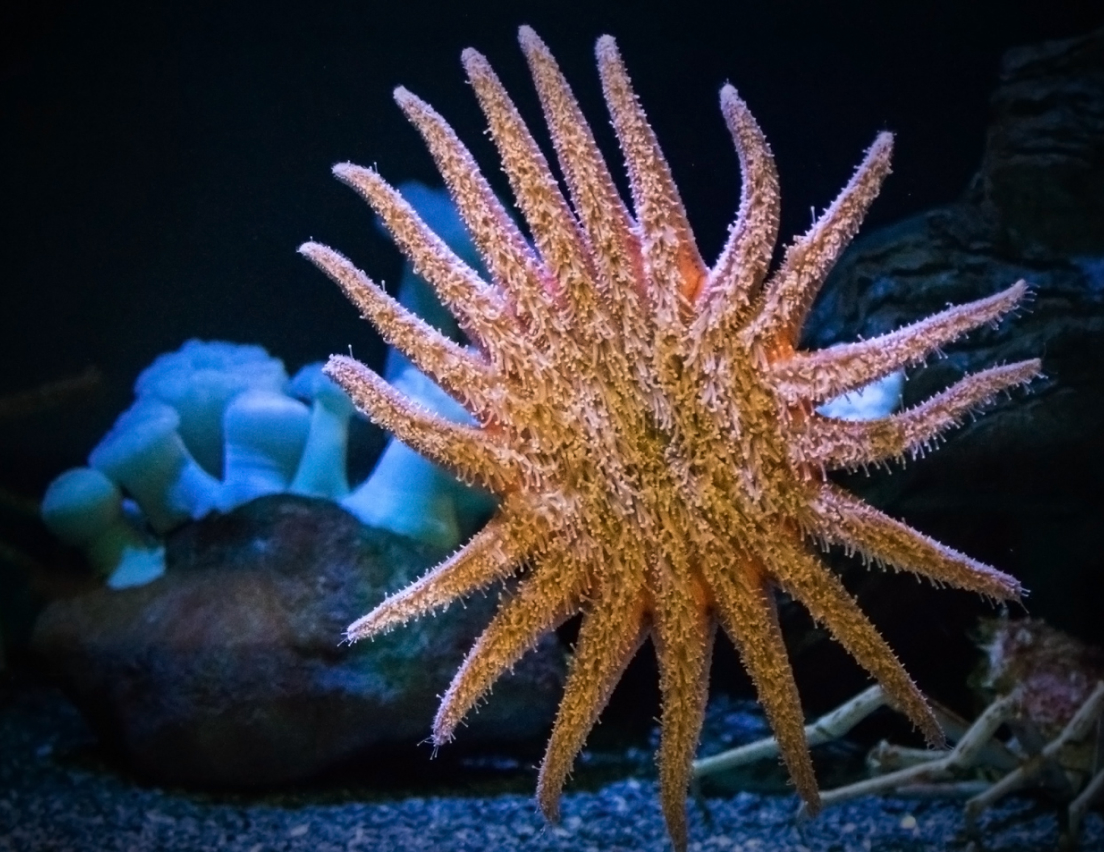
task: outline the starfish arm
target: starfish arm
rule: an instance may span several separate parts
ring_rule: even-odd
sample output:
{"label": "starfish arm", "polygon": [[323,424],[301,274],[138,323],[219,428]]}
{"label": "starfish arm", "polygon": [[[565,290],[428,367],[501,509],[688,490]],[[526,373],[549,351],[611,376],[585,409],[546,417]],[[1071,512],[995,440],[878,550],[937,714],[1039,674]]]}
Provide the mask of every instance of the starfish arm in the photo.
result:
{"label": "starfish arm", "polygon": [[476,483],[497,495],[508,493],[521,481],[527,470],[524,461],[507,448],[497,445],[481,428],[454,423],[415,404],[368,367],[348,356],[331,356],[325,368],[325,373],[343,388],[356,406],[376,423],[410,447],[451,472],[463,481]]}
{"label": "starfish arm", "polygon": [[750,676],[779,746],[779,751],[801,798],[812,813],[819,811],[819,793],[805,734],[803,713],[791,666],[784,643],[771,590],[758,566],[745,562],[733,577],[731,565],[706,567],[707,576],[714,592],[719,621],[735,645]]}
{"label": "starfish arm", "polygon": [[598,319],[591,263],[573,214],[563,196],[546,160],[498,78],[485,58],[469,48],[462,53],[463,63],[490,128],[491,134],[518,204],[528,224],[560,306],[571,311],[563,319],[565,325],[592,326]]}
{"label": "starfish arm", "polygon": [[418,368],[476,415],[489,411],[491,407],[493,379],[487,365],[407,309],[385,292],[344,256],[330,248],[313,242],[306,242],[298,250],[338,284],[364,317],[373,323],[386,343],[402,352]]}
{"label": "starfish arm", "polygon": [[660,328],[671,329],[681,327],[681,307],[696,297],[707,276],[707,270],[698,252],[686,214],[668,165],[636,96],[614,40],[607,35],[598,40],[596,51],[603,92],[625,160],[641,235],[646,276],[656,290],[654,295]]}
{"label": "starfish arm", "polygon": [[763,132],[734,87],[725,84],[720,93],[721,109],[737,150],[742,179],[739,211],[722,252],[710,273],[706,287],[698,300],[704,299],[701,314],[707,325],[710,347],[723,346],[725,338],[742,319],[765,277],[778,236],[780,203],[779,180],[773,157]]}
{"label": "starfish arm", "polygon": [[547,554],[529,576],[524,576],[517,590],[501,604],[496,614],[471,649],[444,695],[433,724],[433,741],[438,746],[452,740],[456,727],[481,698],[490,691],[494,683],[529,650],[534,647],[540,636],[556,628],[577,610],[579,601],[577,585],[583,569],[566,554]]}
{"label": "starfish arm", "polygon": [[687,845],[686,794],[690,779],[691,766],[698,742],[707,701],[710,659],[714,640],[715,622],[706,607],[672,583],[657,591],[652,636],[656,651],[662,700],[658,761],[660,794],[665,819],[675,850],[684,850]]}
{"label": "starfish arm", "polygon": [[624,204],[575,97],[546,46],[529,27],[519,29],[519,40],[531,72],[561,170],[590,251],[596,279],[596,285],[612,328],[614,345],[601,357],[606,363],[622,365],[638,387],[647,387],[652,379],[648,368],[651,359],[650,342],[654,336],[649,312],[651,293],[645,286],[639,240],[634,231],[635,225]]}
{"label": "starfish arm", "polygon": [[942,433],[961,424],[962,418],[1003,391],[1026,384],[1039,375],[1041,363],[1037,358],[988,369],[966,376],[944,391],[909,409],[887,417],[866,421],[837,420],[814,414],[804,421],[794,437],[791,456],[795,462],[821,465],[827,468],[852,468],[902,457],[906,452],[916,456]]}
{"label": "starfish arm", "polygon": [[924,535],[905,524],[890,517],[840,489],[826,484],[811,506],[813,521],[812,532],[825,541],[843,546],[863,556],[934,580],[1001,600],[1019,600],[1023,588],[1015,578],[967,556]]}
{"label": "starfish arm", "polygon": [[456,318],[466,334],[483,348],[491,352],[501,350],[516,332],[516,327],[507,312],[505,302],[427,226],[396,189],[392,187],[373,169],[343,163],[334,167],[335,175],[359,194],[379,216],[400,249],[413,263],[415,272],[430,284],[443,303]]}
{"label": "starfish arm", "polygon": [[591,606],[583,618],[563,695],[540,769],[537,786],[537,801],[546,818],[554,822],[559,818],[559,797],[574,760],[626,667],[646,637],[648,632],[642,591],[637,583],[614,582]]}
{"label": "starfish arm", "polygon": [[884,132],[878,135],[851,179],[834,201],[808,231],[788,248],[780,266],[767,285],[765,304],[759,316],[749,328],[751,341],[769,345],[780,338],[794,346],[806,315],[830,270],[858,230],[885,177],[889,173],[892,148],[892,134]]}
{"label": "starfish arm", "polygon": [[815,620],[822,623],[851,656],[881,684],[890,702],[919,728],[932,747],[943,747],[945,737],[929,705],[891,649],[835,575],[797,541],[786,543],[779,541],[781,553],[770,569],[783,589],[806,607]]}
{"label": "starfish arm", "polygon": [[634,224],[619,195],[614,181],[595,141],[591,130],[568,84],[548,49],[531,28],[520,27],[519,40],[529,66],[562,172],[578,216],[590,243],[604,297],[614,299],[619,305],[632,292],[640,299],[648,295],[639,289],[643,278],[638,269],[639,242],[633,231]]}
{"label": "starfish arm", "polygon": [[395,92],[395,100],[422,135],[448,187],[459,212],[493,279],[509,296],[528,322],[539,322],[548,311],[539,307],[552,285],[522,233],[499,201],[470,153],[443,118],[427,104],[401,86]]}
{"label": "starfish arm", "polygon": [[500,512],[485,525],[465,546],[410,585],[386,599],[371,611],[354,622],[346,629],[345,637],[350,642],[372,637],[444,606],[457,599],[510,575],[525,558],[533,542],[523,531],[526,527]]}
{"label": "starfish arm", "polygon": [[1027,293],[1027,283],[1020,281],[1010,287],[991,296],[955,306],[892,332],[860,342],[840,344],[818,351],[798,353],[771,366],[771,380],[783,400],[790,405],[806,401],[816,404],[857,389],[899,368],[917,363],[943,345],[980,326],[995,321],[1016,307]]}

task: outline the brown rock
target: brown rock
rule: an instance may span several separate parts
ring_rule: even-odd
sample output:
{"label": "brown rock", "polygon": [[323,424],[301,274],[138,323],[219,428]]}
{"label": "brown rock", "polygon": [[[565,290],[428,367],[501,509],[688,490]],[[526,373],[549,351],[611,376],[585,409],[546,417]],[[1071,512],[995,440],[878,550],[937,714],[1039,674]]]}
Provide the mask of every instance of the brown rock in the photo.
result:
{"label": "brown rock", "polygon": [[[341,643],[344,629],[351,621],[439,560],[441,554],[384,531],[366,528],[333,503],[285,495],[261,498],[231,513],[181,528],[168,541],[166,575],[148,586],[119,591],[104,589],[51,604],[41,615],[32,641],[102,738],[118,747],[136,772],[159,783],[248,786],[274,784],[307,778],[328,768],[425,740],[439,698],[476,635],[489,619],[497,595],[488,594],[376,640],[351,647]],[[563,679],[563,656],[553,635],[496,687],[493,698],[459,735],[461,747],[504,748],[543,736],[550,724]]]}

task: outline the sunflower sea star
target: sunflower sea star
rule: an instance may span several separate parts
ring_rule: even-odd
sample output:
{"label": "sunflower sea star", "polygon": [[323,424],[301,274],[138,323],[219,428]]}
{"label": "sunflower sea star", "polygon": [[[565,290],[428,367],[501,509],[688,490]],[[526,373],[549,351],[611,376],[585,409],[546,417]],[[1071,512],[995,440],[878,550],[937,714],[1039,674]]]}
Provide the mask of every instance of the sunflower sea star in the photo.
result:
{"label": "sunflower sea star", "polygon": [[859,225],[889,168],[891,136],[880,133],[844,191],[767,276],[778,227],[778,179],[764,135],[731,85],[720,90],[721,109],[736,146],[743,177],[739,214],[717,263],[707,268],[700,256],[670,172],[611,38],[602,37],[595,48],[603,90],[628,170],[633,209],[626,208],[568,84],[538,35],[523,26],[519,38],[538,92],[570,202],[487,60],[471,49],[462,58],[534,245],[530,246],[443,117],[409,91],[397,88],[395,99],[427,144],[490,273],[487,283],[457,258],[374,170],[340,163],[334,173],[366,199],[475,345],[456,345],[403,308],[339,253],[310,241],[299,250],[335,280],[385,338],[468,409],[477,425],[451,423],[411,403],[370,369],[348,357],[334,356],[326,368],[370,417],[422,454],[500,497],[498,513],[461,550],[347,628],[350,641],[373,636],[490,584],[519,576],[447,689],[433,726],[434,743],[448,742],[464,716],[542,635],[581,611],[582,621],[565,690],[540,770],[537,801],[552,820],[571,764],[628,662],[647,637],[656,646],[662,701],[659,777],[664,815],[676,848],[687,846],[685,795],[705,706],[710,655],[718,622],[734,641],[758,691],[799,794],[814,811],[819,793],[803,731],[803,715],[772,598],[775,586],[796,598],[881,683],[890,699],[935,743],[943,737],[928,704],[880,635],[807,541],[840,545],[869,559],[997,599],[1018,598],[1017,580],[945,547],[849,495],[826,479],[826,470],[872,464],[918,452],[988,398],[1038,375],[1037,359],[976,372],[917,407],[871,422],[840,422],[815,413],[816,405],[922,359],[947,342],[1012,310],[1026,295],[1024,282],[871,340],[814,351],[797,350],[799,330],[818,288]]}

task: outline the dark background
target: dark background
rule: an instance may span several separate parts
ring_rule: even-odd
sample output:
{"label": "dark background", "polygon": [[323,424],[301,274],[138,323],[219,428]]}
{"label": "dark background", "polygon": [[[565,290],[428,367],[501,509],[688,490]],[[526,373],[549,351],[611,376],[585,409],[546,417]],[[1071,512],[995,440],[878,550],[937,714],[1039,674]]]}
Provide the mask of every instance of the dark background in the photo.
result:
{"label": "dark background", "polygon": [[92,3],[60,1],[4,4],[0,58],[4,293],[0,319],[0,396],[97,365],[106,379],[100,395],[58,413],[2,426],[0,485],[37,499],[48,480],[83,457],[128,402],[134,377],[158,354],[194,337],[261,343],[293,368],[349,347],[366,360],[379,360],[378,342],[329,282],[294,252],[309,237],[337,246],[380,281],[396,282],[401,259],[374,227],[368,209],[328,174],[340,160],[377,165],[391,181],[436,178],[430,158],[390,98],[399,83],[430,101],[451,121],[504,194],[506,189],[458,61],[461,49],[472,45],[487,55],[544,142],[538,109],[515,38],[518,24],[532,24],[555,52],[614,163],[619,163],[598,89],[592,51],[597,35],[614,34],[675,173],[707,259],[716,255],[737,201],[736,161],[715,100],[721,83],[733,82],[761,121],[780,165],[784,203],[783,235],[802,230],[838,191],[878,130],[897,132],[895,171],[867,222],[867,230],[959,196],[978,162],[1001,54],[1010,46],[1084,33],[1104,20],[1101,3],[1063,1],[982,3],[945,0],[671,3],[645,13],[638,3],[376,3]]}

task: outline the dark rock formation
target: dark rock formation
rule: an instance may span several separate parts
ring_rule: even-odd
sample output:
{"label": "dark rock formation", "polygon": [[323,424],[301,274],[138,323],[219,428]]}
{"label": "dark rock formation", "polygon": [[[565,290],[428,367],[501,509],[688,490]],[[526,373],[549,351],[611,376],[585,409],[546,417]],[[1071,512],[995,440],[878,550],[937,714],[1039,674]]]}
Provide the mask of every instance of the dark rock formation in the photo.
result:
{"label": "dark rock formation", "polygon": [[[51,604],[37,622],[33,642],[102,739],[118,748],[136,773],[160,783],[245,786],[270,785],[311,777],[320,771],[425,741],[438,700],[476,635],[489,619],[497,595],[491,593],[378,639],[350,647],[341,643],[344,627],[393,591],[420,575],[443,555],[388,532],[366,528],[333,503],[285,495],[258,499],[227,515],[213,517],[173,532],[168,542],[166,575],[146,586],[122,591],[103,589]],[[545,735],[560,694],[564,668],[558,641],[551,635],[496,686],[492,700],[460,732],[457,747],[501,750]]]}
{"label": "dark rock formation", "polygon": [[[1005,57],[980,170],[960,201],[916,216],[857,241],[830,277],[808,324],[806,345],[815,347],[880,334],[960,302],[991,294],[1022,278],[1032,284],[1033,299],[996,329],[979,329],[908,375],[904,405],[913,405],[967,373],[1018,359],[1042,357],[1045,377],[951,434],[938,451],[886,474],[841,476],[850,489],[934,537],[1017,576],[1030,591],[1026,610],[1091,642],[1104,643],[1101,603],[1104,599],[1104,234],[1104,30],[1083,37],[1014,50]],[[974,658],[965,631],[986,607],[962,592],[931,590],[928,584],[847,565],[848,581],[925,689],[959,689]],[[823,701],[829,707],[842,691],[825,682]]]}

